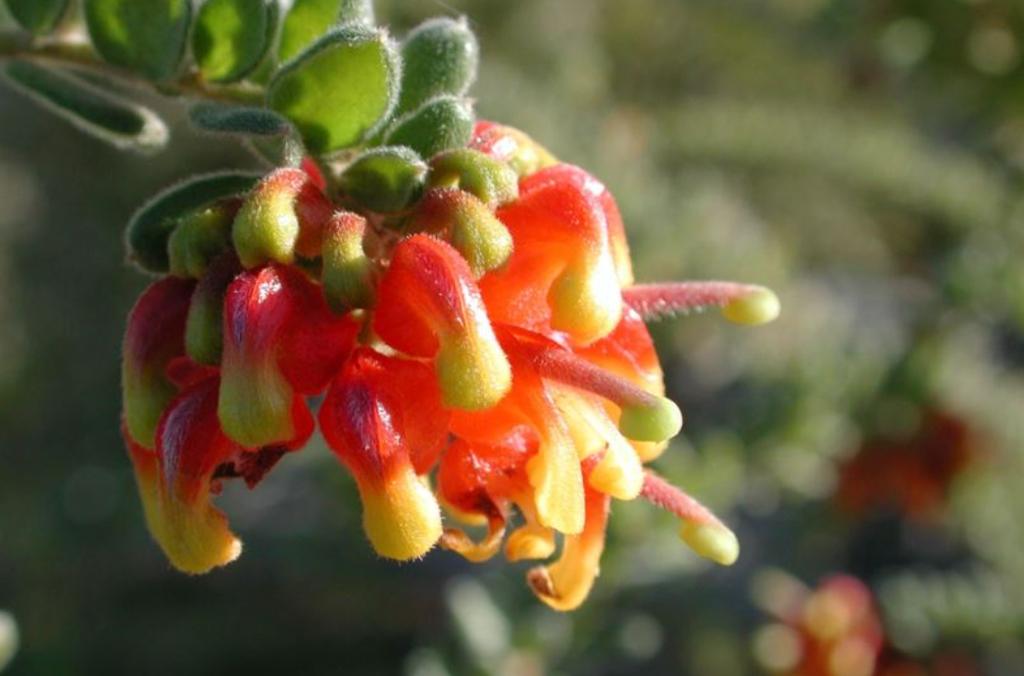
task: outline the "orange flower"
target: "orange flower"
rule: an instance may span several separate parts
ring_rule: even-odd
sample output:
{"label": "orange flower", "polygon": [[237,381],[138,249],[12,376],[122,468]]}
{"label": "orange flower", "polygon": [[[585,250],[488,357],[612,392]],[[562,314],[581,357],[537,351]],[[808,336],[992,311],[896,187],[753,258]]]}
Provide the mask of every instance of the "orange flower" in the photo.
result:
{"label": "orange flower", "polygon": [[[317,419],[328,444],[355,479],[362,500],[364,529],[373,547],[384,557],[401,560],[421,557],[437,544],[479,562],[501,551],[511,560],[549,558],[563,540],[558,560],[529,572],[528,583],[542,601],[559,610],[573,609],[585,599],[597,576],[612,501],[643,498],[679,516],[683,541],[700,554],[728,566],[739,554],[733,532],[693,499],[644,468],[682,427],[681,412],[665,396],[661,371],[644,319],[717,305],[729,319],[750,325],[770,321],[778,314],[778,299],[764,287],[717,282],[635,285],[621,215],[608,189],[580,168],[560,163],[520,131],[482,122],[469,146],[432,157],[427,189],[404,212],[380,214],[358,209],[311,165],[272,172],[241,202],[210,211],[213,224],[232,216],[230,237],[201,239],[202,251],[190,252],[190,237],[175,238],[176,257],[191,262],[175,272],[198,275],[198,281],[168,276],[147,289],[129,319],[124,362],[124,428],[151,532],[176,567],[198,573],[236,558],[242,547],[210,500],[223,478],[242,477],[253,487],[285,452],[303,447],[313,428],[309,397],[325,394]],[[479,542],[456,523],[487,527]]]}

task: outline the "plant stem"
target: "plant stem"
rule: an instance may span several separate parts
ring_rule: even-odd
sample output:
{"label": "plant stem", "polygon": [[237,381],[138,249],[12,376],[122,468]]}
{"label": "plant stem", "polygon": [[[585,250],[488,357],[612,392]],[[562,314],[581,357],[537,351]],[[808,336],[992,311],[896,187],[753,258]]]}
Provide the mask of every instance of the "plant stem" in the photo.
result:
{"label": "plant stem", "polygon": [[196,71],[190,70],[174,80],[163,82],[151,82],[126,69],[102,61],[86,42],[66,40],[53,41],[35,40],[26,35],[18,33],[0,33],[0,62],[10,59],[21,59],[86,71],[111,78],[133,86],[152,89],[164,95],[184,96],[228,103],[261,105],[263,101],[263,89],[250,84],[216,85],[204,81]]}

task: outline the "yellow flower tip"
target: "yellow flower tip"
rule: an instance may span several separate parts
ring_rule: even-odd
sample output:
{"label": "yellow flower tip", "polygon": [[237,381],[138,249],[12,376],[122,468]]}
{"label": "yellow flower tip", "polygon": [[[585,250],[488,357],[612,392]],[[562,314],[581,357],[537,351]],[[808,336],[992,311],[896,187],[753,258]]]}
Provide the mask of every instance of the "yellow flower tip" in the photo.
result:
{"label": "yellow flower tip", "polygon": [[208,494],[201,494],[192,504],[187,504],[161,485],[161,474],[155,453],[145,451],[137,446],[130,446],[130,453],[147,526],[151,535],[177,570],[190,574],[201,574],[234,561],[241,554],[242,544],[229,529],[224,515],[210,504]]}
{"label": "yellow flower tip", "polygon": [[436,369],[445,407],[471,411],[486,409],[495,405],[508,393],[512,383],[511,365],[491,331],[488,336],[469,333],[462,337],[443,341],[436,358]]}
{"label": "yellow flower tip", "polygon": [[551,308],[551,324],[554,329],[564,331],[576,344],[587,345],[603,338],[613,331],[620,321],[623,310],[621,291],[610,256],[601,256],[598,263],[593,265],[582,263],[570,266],[554,281],[548,295],[548,302]]}
{"label": "yellow flower tip", "polygon": [[677,405],[669,399],[652,395],[651,399],[643,404],[623,406],[618,426],[623,435],[629,439],[642,442],[663,442],[676,436],[682,428],[683,420],[681,412]]}
{"label": "yellow flower tip", "polygon": [[361,482],[359,487],[362,500],[364,530],[373,547],[380,556],[399,561],[406,561],[421,558],[438,542],[443,532],[440,508],[434,494],[416,475],[409,466],[399,471],[381,485],[371,485],[367,482]]}
{"label": "yellow flower tip", "polygon": [[242,551],[242,543],[229,531],[224,515],[211,506],[205,505],[201,514],[198,509],[176,510],[171,506],[166,509],[169,521],[158,541],[173,566],[179,571],[193,575],[204,574],[215,568],[229,564],[238,558]]}
{"label": "yellow flower tip", "polygon": [[295,437],[295,429],[292,416],[293,390],[275,366],[268,364],[256,364],[248,371],[238,368],[224,368],[219,392],[218,415],[225,434],[245,448],[256,448],[273,443],[285,442]]}
{"label": "yellow flower tip", "polygon": [[680,531],[680,537],[693,551],[701,556],[721,565],[730,566],[739,558],[739,543],[734,533],[724,525],[719,522],[712,522],[698,523],[686,520],[682,525]]}
{"label": "yellow flower tip", "polygon": [[774,320],[779,316],[781,309],[780,301],[775,293],[766,287],[753,287],[749,293],[731,301],[722,308],[722,313],[725,318],[737,324],[752,325],[758,325],[768,323]]}
{"label": "yellow flower tip", "polygon": [[513,531],[507,540],[505,547],[505,557],[512,562],[524,560],[537,560],[549,558],[554,552],[556,547],[554,533],[552,529],[533,524],[527,524]]}
{"label": "yellow flower tip", "polygon": [[144,480],[137,463],[136,471],[148,526],[152,536],[163,551],[174,568],[187,574],[198,575],[232,562],[241,554],[242,544],[229,529],[226,517],[210,503],[208,492],[204,490],[190,503],[184,502],[181,495],[167,487],[161,486],[158,476],[152,483]]}

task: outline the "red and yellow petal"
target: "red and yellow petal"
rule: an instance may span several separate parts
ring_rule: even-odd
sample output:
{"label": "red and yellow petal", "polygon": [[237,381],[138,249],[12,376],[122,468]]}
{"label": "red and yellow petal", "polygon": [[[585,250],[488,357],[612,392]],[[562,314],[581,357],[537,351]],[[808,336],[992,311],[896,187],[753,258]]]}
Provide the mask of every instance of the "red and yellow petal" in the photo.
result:
{"label": "red and yellow petal", "polygon": [[604,548],[610,501],[609,496],[588,486],[586,493],[585,525],[579,534],[565,536],[562,553],[557,561],[551,565],[535,568],[529,572],[527,579],[531,588],[540,600],[555,610],[568,611],[575,609],[587,598],[599,573],[601,555]]}
{"label": "red and yellow petal", "polygon": [[400,242],[394,249],[389,267],[381,281],[378,292],[378,307],[374,315],[374,328],[379,336],[392,347],[413,356],[433,359],[445,406],[468,410],[485,409],[497,403],[510,388],[511,369],[496,337],[469,266],[454,248],[439,239],[425,235],[415,235]]}
{"label": "red and yellow petal", "polygon": [[496,321],[535,328],[538,317],[536,308],[525,307],[523,303],[543,292],[552,329],[565,332],[577,344],[586,345],[611,333],[622,314],[622,298],[608,231],[608,224],[600,199],[578,181],[560,179],[548,173],[565,170],[560,165],[537,172],[520,183],[520,199],[499,209],[497,215],[508,228],[514,243],[513,253],[506,267],[484,278],[481,287],[489,309]]}
{"label": "red and yellow petal", "polygon": [[156,452],[143,448],[125,435],[150,532],[175,567],[183,572],[198,574],[233,561],[241,553],[241,543],[229,529],[224,515],[211,504],[211,482],[218,466],[232,455],[237,448],[220,430],[216,412],[217,380],[213,375],[194,383],[172,401],[161,418],[157,432]]}
{"label": "red and yellow petal", "polygon": [[123,345],[122,384],[124,419],[127,432],[134,441],[145,448],[154,449],[157,424],[167,405],[175,396],[177,390],[164,371],[174,358],[184,354],[184,338],[186,319],[194,285],[194,281],[171,277],[167,277],[149,286],[139,299],[130,314]]}
{"label": "red and yellow petal", "polygon": [[328,444],[354,476],[362,499],[364,531],[378,554],[387,558],[406,560],[421,557],[435,545],[442,533],[440,508],[432,492],[416,473],[402,425],[403,414],[388,388],[389,370],[396,361],[367,348],[360,348],[353,355],[340,375],[331,385],[319,415],[321,428]]}

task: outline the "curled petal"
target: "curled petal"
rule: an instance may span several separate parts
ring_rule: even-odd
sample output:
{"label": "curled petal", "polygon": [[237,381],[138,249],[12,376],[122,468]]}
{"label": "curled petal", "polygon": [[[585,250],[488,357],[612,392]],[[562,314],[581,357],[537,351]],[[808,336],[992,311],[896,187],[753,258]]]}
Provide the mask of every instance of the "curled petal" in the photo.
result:
{"label": "curled petal", "polygon": [[474,276],[478,278],[489,271],[498,268],[508,260],[513,248],[512,238],[504,224],[496,218],[488,206],[473,194],[456,188],[434,188],[427,192],[419,203],[412,225],[414,229],[437,234],[444,234],[467,262]]}
{"label": "curled petal", "polygon": [[532,569],[528,574],[527,581],[534,593],[546,604],[556,610],[567,611],[577,608],[587,597],[599,572],[599,564],[604,545],[610,498],[604,493],[588,488],[586,494],[586,520],[582,533],[566,536],[560,558],[553,564]]}
{"label": "curled petal", "polygon": [[241,543],[229,530],[225,516],[211,504],[211,482],[217,467],[237,449],[220,431],[216,413],[217,377],[208,377],[193,384],[171,403],[159,422],[156,453],[143,448],[125,435],[150,532],[175,567],[184,572],[198,574],[233,561],[241,553]]}
{"label": "curled petal", "polygon": [[300,169],[292,168],[281,168],[266,176],[248,195],[236,217],[232,229],[232,237],[235,249],[244,267],[251,268],[270,262],[286,264],[293,262],[297,254],[307,257],[319,256],[321,231],[332,210],[331,204],[310,175]]}
{"label": "curled petal", "polygon": [[225,253],[230,247],[230,236],[232,224],[240,205],[238,199],[228,199],[180,217],[167,242],[170,275],[184,277],[201,278],[211,262]]}
{"label": "curled petal", "polygon": [[512,532],[508,537],[505,548],[505,554],[507,559],[512,562],[530,560],[540,560],[549,558],[556,550],[555,533],[553,529],[542,526],[538,523],[528,523]]}
{"label": "curled petal", "polygon": [[430,550],[442,535],[440,508],[433,494],[417,475],[404,434],[402,404],[388,390],[389,370],[398,360],[385,357],[365,347],[355,352],[338,378],[332,383],[319,414],[321,427],[328,444],[355,477],[362,501],[364,530],[375,549],[381,556],[399,560],[417,559]]}
{"label": "curled petal", "polygon": [[494,158],[507,163],[521,176],[528,176],[546,167],[556,164],[557,160],[544,148],[526,134],[514,128],[487,121],[477,121],[469,147],[484,153]]}
{"label": "curled petal", "polygon": [[455,187],[473,195],[490,209],[512,201],[518,197],[518,174],[506,162],[471,148],[458,148],[435,155],[430,162],[430,185],[436,187]]}
{"label": "curled petal", "polygon": [[489,560],[500,550],[506,528],[506,521],[503,514],[497,512],[487,522],[488,529],[485,538],[478,542],[471,539],[463,530],[456,528],[445,528],[440,541],[440,546],[445,549],[456,552],[469,561],[479,563]]}
{"label": "curled petal", "polygon": [[374,265],[364,249],[364,240],[367,224],[366,219],[352,212],[343,211],[334,214],[324,227],[322,254],[323,258],[322,277],[324,293],[333,310],[342,311],[354,308],[370,308],[374,302]]}
{"label": "curled petal", "polygon": [[525,425],[537,435],[537,450],[526,463],[525,468],[536,506],[539,522],[544,526],[566,533],[578,533],[583,526],[584,508],[582,476],[579,461],[572,438],[564,420],[543,381],[537,373],[528,353],[513,339],[506,334],[502,341],[512,361],[514,372],[513,387],[509,394],[493,409],[476,413],[458,413],[453,416],[453,433],[470,439],[476,434],[488,434],[488,430],[503,430],[507,433],[516,425]]}
{"label": "curled petal", "polygon": [[531,307],[538,293],[543,293],[551,328],[566,332],[576,344],[588,344],[610,333],[618,322],[622,311],[622,298],[608,233],[607,220],[599,198],[577,182],[547,175],[562,168],[558,166],[540,171],[522,182],[518,200],[499,209],[497,214],[513,236],[514,250],[507,266],[482,281],[482,287],[488,306],[498,321],[536,328],[543,316],[537,307]]}
{"label": "curled petal", "polygon": [[222,375],[218,409],[221,423],[226,434],[244,447],[253,448],[287,442],[299,436],[298,420],[310,417],[307,409],[283,371],[278,359],[279,351],[296,315],[303,307],[301,294],[296,291],[296,277],[303,274],[294,270],[270,266],[241,274],[228,286],[224,313]]}
{"label": "curled petal", "polygon": [[637,453],[611,420],[601,401],[592,396],[565,388],[554,388],[553,396],[566,421],[581,461],[600,454],[600,458],[588,476],[590,486],[617,499],[631,500],[639,496],[643,483],[643,469]]}
{"label": "curled petal", "polygon": [[605,219],[609,244],[620,285],[624,287],[632,285],[634,280],[630,255],[623,220],[616,202],[610,191],[597,179],[581,168],[567,164],[557,164],[529,178],[526,188],[542,181],[571,182],[581,190],[596,197],[601,206]]}
{"label": "curled petal", "polygon": [[511,370],[507,359],[498,343],[470,270],[464,259],[448,244],[427,235],[415,235],[404,240],[395,247],[390,265],[379,286],[374,328],[383,340],[396,349],[417,357],[433,358],[446,406],[468,410],[484,409],[492,406],[505,395],[511,385]]}
{"label": "curled petal", "polygon": [[183,354],[185,325],[194,281],[168,277],[153,284],[143,293],[130,313],[123,345],[122,378],[123,403],[125,426],[130,437],[144,448],[154,449],[157,424],[167,405],[174,397],[177,390],[164,372],[171,360]]}

